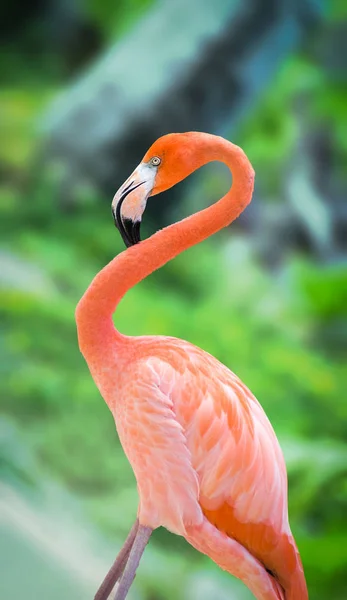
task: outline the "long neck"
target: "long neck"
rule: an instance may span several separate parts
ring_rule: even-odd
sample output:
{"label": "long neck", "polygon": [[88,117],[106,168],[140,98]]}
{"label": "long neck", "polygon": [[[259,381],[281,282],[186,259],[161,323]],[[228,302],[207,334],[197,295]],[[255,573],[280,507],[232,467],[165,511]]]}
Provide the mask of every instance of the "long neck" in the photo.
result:
{"label": "long neck", "polygon": [[112,315],[119,302],[128,290],[183,251],[207,238],[229,224],[237,218],[251,200],[254,180],[254,172],[250,163],[241,149],[222,138],[205,134],[200,134],[193,158],[191,172],[209,162],[217,160],[225,163],[231,170],[233,181],[231,188],[228,193],[213,205],[156,233],[149,238],[121,253],[98,273],[77,306],[76,318],[80,348],[86,359],[98,354],[109,342],[122,343],[127,338],[114,329]]}

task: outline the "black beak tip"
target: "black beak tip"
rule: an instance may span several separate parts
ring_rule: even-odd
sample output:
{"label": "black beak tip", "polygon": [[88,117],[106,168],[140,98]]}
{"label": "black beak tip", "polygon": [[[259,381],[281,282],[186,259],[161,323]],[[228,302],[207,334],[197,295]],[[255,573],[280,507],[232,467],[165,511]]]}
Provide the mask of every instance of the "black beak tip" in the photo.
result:
{"label": "black beak tip", "polygon": [[[141,225],[140,221],[132,221],[131,219],[123,218],[122,222],[125,233],[129,243],[128,246],[135,245],[141,241],[140,234],[140,225]],[[123,239],[126,243],[124,236]]]}
{"label": "black beak tip", "polygon": [[120,233],[124,243],[127,248],[136,244],[141,241],[140,234],[140,229],[141,221],[135,221],[135,222],[130,219],[125,218],[123,219],[120,217],[118,220],[117,215],[112,208],[112,213],[114,221],[116,227]]}

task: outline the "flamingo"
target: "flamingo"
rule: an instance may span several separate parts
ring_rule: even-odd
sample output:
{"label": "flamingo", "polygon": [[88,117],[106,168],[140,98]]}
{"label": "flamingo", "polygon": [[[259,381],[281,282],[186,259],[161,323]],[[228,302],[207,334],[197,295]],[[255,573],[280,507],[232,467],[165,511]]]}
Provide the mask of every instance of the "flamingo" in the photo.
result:
{"label": "flamingo", "polygon": [[[301,559],[288,522],[286,465],[276,435],[261,405],[237,376],[207,352],[181,339],[161,336],[130,337],[122,334],[113,325],[112,316],[119,302],[129,289],[183,251],[207,238],[236,219],[252,199],[254,171],[246,155],[240,148],[221,137],[198,132],[163,135],[149,148],[142,161],[113,197],[112,206],[115,222],[127,247],[98,273],[78,304],[76,314],[79,346],[97,386],[113,415],[122,446],[136,476],[139,499],[137,519],[121,551],[95,596],[95,600],[106,600],[117,583],[115,600],[124,600],[132,583],[143,552],[153,530],[161,526],[184,538],[195,548],[245,584],[258,600],[307,600],[308,594]],[[161,230],[140,243],[140,223],[149,197],[168,189],[209,161],[223,161],[229,168],[234,179],[230,190],[215,204]]]}

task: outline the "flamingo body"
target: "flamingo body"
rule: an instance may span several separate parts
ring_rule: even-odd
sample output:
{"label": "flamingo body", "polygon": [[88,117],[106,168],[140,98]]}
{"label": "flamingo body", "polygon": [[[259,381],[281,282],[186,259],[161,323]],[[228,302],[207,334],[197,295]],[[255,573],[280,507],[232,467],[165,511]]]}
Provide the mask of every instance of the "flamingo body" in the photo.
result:
{"label": "flamingo body", "polygon": [[[253,172],[241,150],[224,140],[203,133],[161,138],[149,152],[170,163],[170,156],[184,162],[181,174],[171,168],[165,185],[165,170],[154,174],[145,156],[140,175],[148,172],[146,193],[156,185],[155,193],[173,184],[209,160],[224,160],[233,171],[234,182],[230,192],[214,206],[169,227],[118,256],[99,273],[78,305],[76,314],[80,347],[88,363],[92,375],[114,417],[120,440],[136,476],[139,495],[138,521],[149,530],[162,526],[186,538],[195,548],[211,557],[219,566],[242,580],[259,600],[307,600],[308,596],[301,561],[288,521],[286,468],[280,447],[272,427],[261,406],[249,390],[230,370],[209,354],[183,340],[163,336],[126,337],[113,327],[112,313],[119,300],[129,288],[182,250],[224,226],[238,215],[252,196]],[[132,235],[128,219],[143,212],[147,198],[138,193],[141,185],[133,175],[124,184],[117,202],[127,202],[126,212],[121,223],[122,235],[127,245],[131,245]],[[177,147],[177,139],[184,142],[183,151]]]}
{"label": "flamingo body", "polygon": [[[210,354],[181,339],[149,336],[132,339],[136,348],[123,363],[111,364],[94,375],[113,414],[121,443],[136,476],[140,500],[138,515],[140,523],[154,529],[161,526],[184,537],[195,547],[212,558],[222,567],[240,579],[263,600],[283,599],[282,586],[289,593],[293,581],[300,582],[295,594],[286,597],[304,599],[305,586],[300,558],[288,523],[286,470],[283,455],[272,427],[260,404],[239,378]],[[110,385],[109,373],[117,369],[122,374]]]}

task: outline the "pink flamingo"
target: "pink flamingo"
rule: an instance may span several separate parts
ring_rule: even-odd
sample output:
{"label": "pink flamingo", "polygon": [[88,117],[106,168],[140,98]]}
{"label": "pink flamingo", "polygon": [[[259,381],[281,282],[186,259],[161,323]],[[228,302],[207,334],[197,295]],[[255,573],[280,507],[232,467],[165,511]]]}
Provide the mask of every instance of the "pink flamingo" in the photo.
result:
{"label": "pink flamingo", "polygon": [[[288,523],[286,469],[282,453],[274,431],[261,406],[249,390],[234,374],[211,355],[183,340],[160,336],[127,337],[116,330],[112,321],[112,315],[119,302],[128,290],[183,251],[215,233],[235,220],[251,200],[254,180],[254,171],[244,152],[238,147],[220,137],[202,133],[169,134],[157,140],[148,151],[140,164],[116,194],[112,203],[115,220],[128,249],[116,257],[97,275],[77,306],[76,315],[79,345],[96,384],[114,416],[121,443],[136,476],[139,498],[138,518],[115,562],[95,596],[95,600],[106,600],[118,581],[115,600],[124,600],[130,587],[143,552],[153,530],[161,526],[183,537],[199,551],[207,555],[222,568],[243,581],[258,600],[306,600],[308,596],[301,560]],[[158,232],[140,244],[140,223],[148,197],[166,190],[209,161],[222,161],[231,169],[234,183],[228,193],[213,205]]]}

